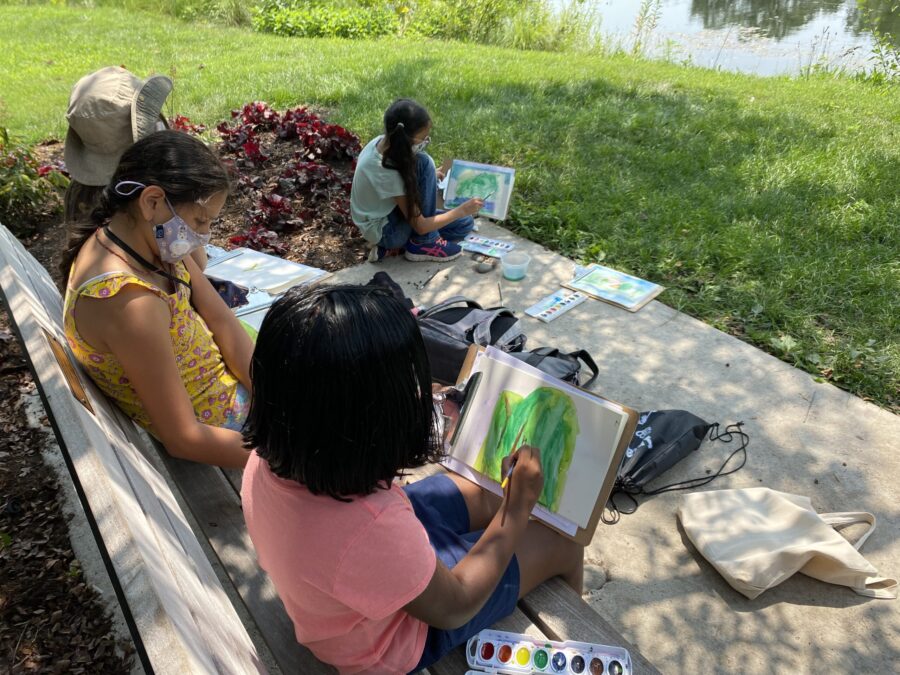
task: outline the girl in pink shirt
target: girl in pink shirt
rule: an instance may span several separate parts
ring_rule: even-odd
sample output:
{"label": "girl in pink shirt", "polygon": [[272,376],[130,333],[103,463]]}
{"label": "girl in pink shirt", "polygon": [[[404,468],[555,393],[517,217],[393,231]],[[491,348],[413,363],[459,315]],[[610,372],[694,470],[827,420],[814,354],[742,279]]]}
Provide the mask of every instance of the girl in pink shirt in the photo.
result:
{"label": "girl in pink shirt", "polygon": [[505,502],[460,477],[442,473],[401,488],[395,481],[404,471],[440,459],[441,443],[435,432],[429,367],[421,335],[412,314],[386,291],[372,287],[326,286],[293,290],[275,303],[262,324],[252,362],[252,405],[244,432],[247,446],[255,448],[244,472],[242,490],[244,514],[261,566],[268,572],[295,626],[297,640],[344,673],[404,673],[427,667],[470,637],[513,611],[517,600],[547,578],[559,575],[581,592],[583,548],[528,518],[543,486],[539,448],[520,447]]}

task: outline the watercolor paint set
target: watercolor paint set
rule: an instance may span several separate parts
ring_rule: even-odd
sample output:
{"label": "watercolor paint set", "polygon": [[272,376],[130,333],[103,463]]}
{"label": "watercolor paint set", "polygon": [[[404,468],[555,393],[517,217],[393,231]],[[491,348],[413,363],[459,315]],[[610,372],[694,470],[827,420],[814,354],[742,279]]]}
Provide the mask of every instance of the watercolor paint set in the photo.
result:
{"label": "watercolor paint set", "polygon": [[485,673],[520,674],[545,673],[567,675],[631,675],[633,671],[629,651],[619,647],[571,641],[561,642],[542,640],[529,635],[493,630],[483,630],[468,641],[466,648],[467,661],[472,670],[467,671],[467,675],[481,675]]}
{"label": "watercolor paint set", "polygon": [[562,314],[587,300],[588,296],[582,293],[565,289],[561,289],[547,296],[535,304],[525,310],[525,314],[533,317],[545,322],[549,322],[557,318]]}
{"label": "watercolor paint set", "polygon": [[472,253],[477,253],[497,258],[501,258],[515,248],[515,243],[492,239],[469,233],[461,243],[461,247],[465,250]]}

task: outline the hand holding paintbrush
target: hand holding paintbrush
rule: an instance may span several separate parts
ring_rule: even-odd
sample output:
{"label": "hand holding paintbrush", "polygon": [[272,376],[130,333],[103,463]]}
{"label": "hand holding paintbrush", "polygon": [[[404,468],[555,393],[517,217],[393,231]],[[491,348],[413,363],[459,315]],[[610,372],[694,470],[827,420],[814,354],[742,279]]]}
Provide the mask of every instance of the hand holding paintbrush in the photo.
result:
{"label": "hand holding paintbrush", "polygon": [[[526,445],[520,447],[519,443],[525,426],[520,430],[512,447],[516,449],[504,459],[502,467],[504,478],[500,485],[504,495],[504,507],[503,522],[510,503],[514,501],[525,506],[530,513],[542,492],[544,480],[539,449]],[[517,486],[515,497],[513,494],[512,483],[514,477]]]}

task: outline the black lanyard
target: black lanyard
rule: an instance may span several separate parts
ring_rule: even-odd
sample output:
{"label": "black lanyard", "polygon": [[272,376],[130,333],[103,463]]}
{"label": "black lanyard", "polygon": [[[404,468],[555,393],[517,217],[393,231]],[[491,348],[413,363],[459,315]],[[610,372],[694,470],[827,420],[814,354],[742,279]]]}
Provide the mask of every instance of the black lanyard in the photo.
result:
{"label": "black lanyard", "polygon": [[191,284],[161,269],[144,258],[135,251],[115,234],[110,231],[108,226],[104,226],[103,230],[105,235],[114,243],[143,266],[148,271],[161,275],[176,284],[181,284],[190,290]]}

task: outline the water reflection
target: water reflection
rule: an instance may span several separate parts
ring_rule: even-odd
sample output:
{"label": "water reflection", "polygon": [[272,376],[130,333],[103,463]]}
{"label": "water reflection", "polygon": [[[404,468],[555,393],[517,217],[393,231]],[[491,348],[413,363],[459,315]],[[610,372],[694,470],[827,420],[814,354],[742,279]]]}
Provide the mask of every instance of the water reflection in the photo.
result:
{"label": "water reflection", "polygon": [[855,35],[862,35],[875,31],[889,39],[895,45],[900,46],[900,7],[898,7],[897,0],[860,0],[848,9],[847,28]]}
{"label": "water reflection", "polygon": [[702,20],[704,29],[716,29],[734,26],[758,29],[762,36],[774,39],[782,39],[797,31],[822,13],[836,13],[844,5],[844,0],[691,0],[691,14]]}
{"label": "water reflection", "polygon": [[[895,46],[900,46],[900,0],[582,0],[593,4],[601,19],[601,30],[610,45],[628,51],[634,49],[637,26],[648,9],[653,18],[651,31],[641,36],[640,50],[648,56],[684,61],[703,66],[763,74],[795,74],[806,68],[822,66],[846,71],[865,70],[873,67],[872,59],[878,34]],[[561,6],[575,0],[552,0]]]}
{"label": "water reflection", "polygon": [[843,0],[692,0],[690,12],[693,17],[701,20],[704,29],[721,29],[735,26],[756,29],[762,37],[781,40],[795,33],[815,19],[825,14],[839,14],[846,4],[846,30],[857,36],[871,33],[873,29],[891,38],[896,44],[900,39],[900,13],[897,9],[895,0],[863,0],[847,3]]}

